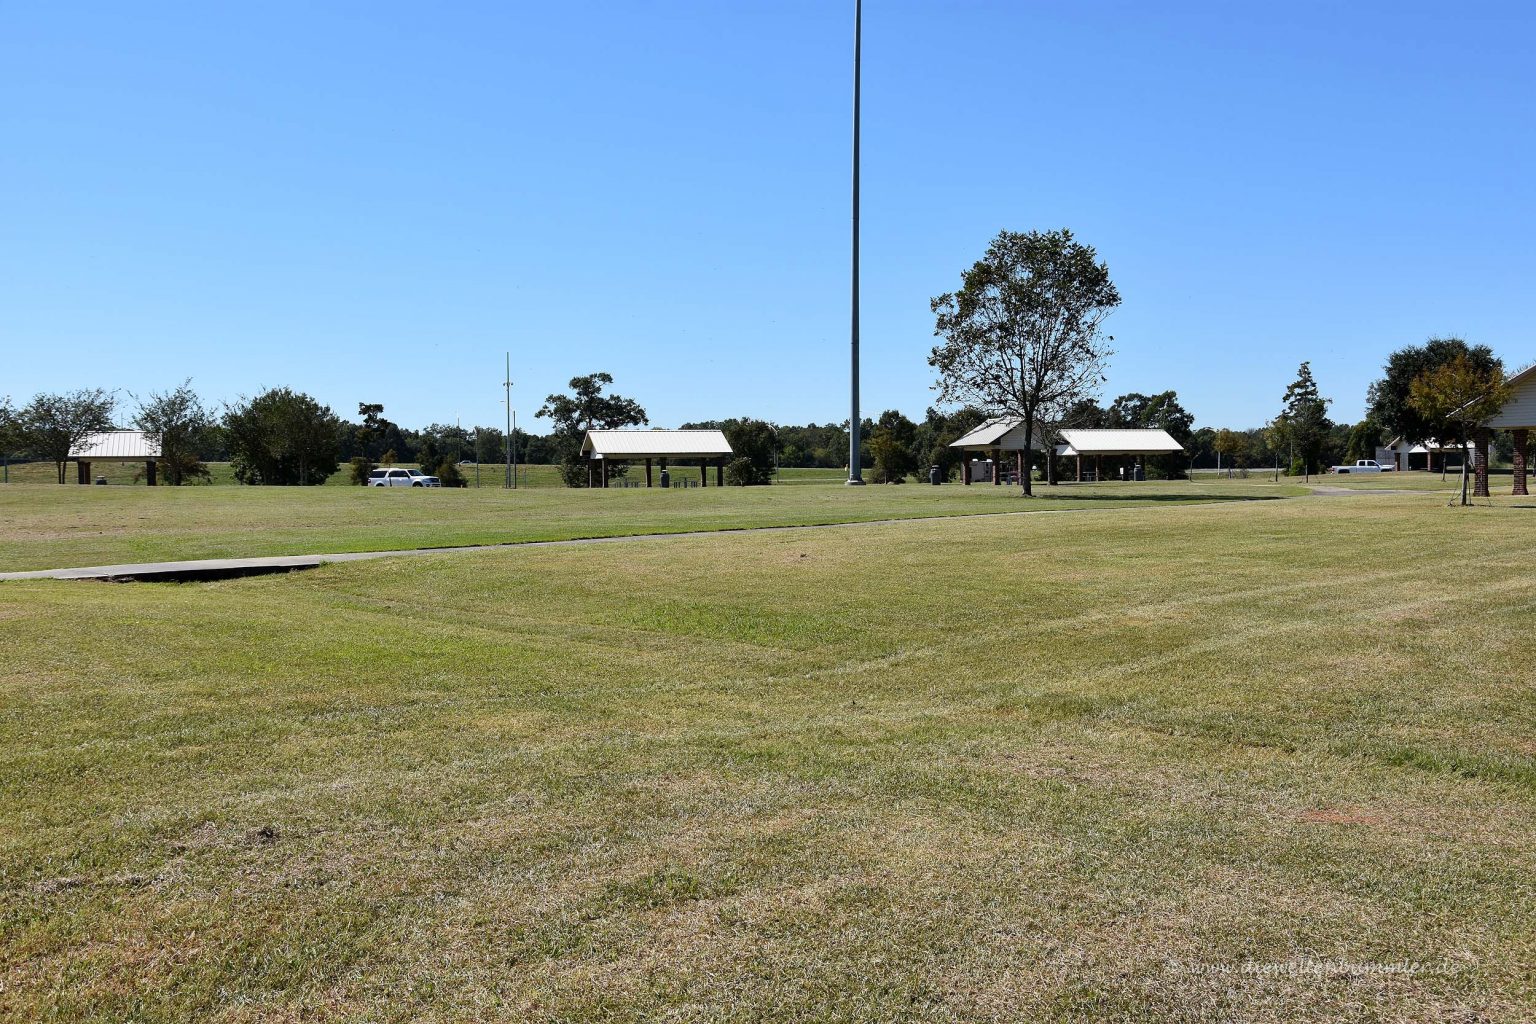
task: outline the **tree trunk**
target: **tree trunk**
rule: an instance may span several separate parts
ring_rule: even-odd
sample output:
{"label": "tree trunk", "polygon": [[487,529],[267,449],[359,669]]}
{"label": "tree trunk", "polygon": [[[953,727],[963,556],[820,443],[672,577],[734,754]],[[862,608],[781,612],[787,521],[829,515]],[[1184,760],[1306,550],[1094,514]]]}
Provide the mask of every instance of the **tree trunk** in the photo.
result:
{"label": "tree trunk", "polygon": [[[1026,417],[1024,427],[1024,450],[1027,454],[1032,451],[1033,431],[1033,421],[1032,410],[1026,410]],[[1032,497],[1032,474],[1026,470],[1021,481],[1023,495]]]}

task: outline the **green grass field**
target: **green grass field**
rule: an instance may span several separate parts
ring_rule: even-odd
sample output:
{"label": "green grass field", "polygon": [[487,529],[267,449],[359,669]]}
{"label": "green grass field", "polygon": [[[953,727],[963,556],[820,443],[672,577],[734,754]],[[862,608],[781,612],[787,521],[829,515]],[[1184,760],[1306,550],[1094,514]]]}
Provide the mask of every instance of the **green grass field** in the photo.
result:
{"label": "green grass field", "polygon": [[111,487],[14,484],[0,488],[0,571],[247,555],[325,553],[810,524],[994,512],[1284,496],[1304,492],[1293,486],[1250,482],[1194,484],[1183,482],[1058,487],[1029,502],[1008,486],[873,486],[851,489],[840,485],[746,488],[568,490],[563,488],[416,489],[211,487]]}
{"label": "green grass field", "polygon": [[[53,463],[30,462],[11,464],[6,471],[10,483],[57,485],[56,469]],[[98,463],[92,467],[92,477],[106,477],[109,486],[144,486],[141,464]],[[519,465],[519,486],[540,487],[562,487],[558,467],[545,465]],[[483,464],[477,473],[474,465],[460,467],[470,487],[501,488],[506,477],[504,465]],[[207,463],[209,471],[208,486],[238,486],[231,465],[226,462]],[[330,487],[351,486],[349,467],[345,466],[327,479],[323,486]],[[66,468],[68,484],[75,487],[75,465],[69,464]],[[413,463],[400,463],[401,468],[419,468]]]}
{"label": "green grass field", "polygon": [[[0,1019],[94,1021],[1297,1021],[1526,1021],[1536,1017],[1536,701],[1530,683],[1529,501],[1454,510],[1436,493],[1134,506],[1085,494],[1077,515],[973,518],[394,559],[213,584],[0,583]],[[228,533],[237,517],[281,544],[280,518],[372,519],[315,488],[290,505],[179,505],[191,489],[158,506],[44,504],[37,488],[11,489],[0,522],[12,562],[83,550],[39,524],[80,519],[166,536]],[[705,517],[725,521],[1008,501],[984,488],[792,488],[671,494],[722,501]],[[642,516],[679,506],[624,505],[640,492],[558,495],[582,516]],[[460,496],[339,490],[412,510]],[[558,506],[493,505],[484,516],[555,517]],[[130,489],[57,488],[115,502]]]}

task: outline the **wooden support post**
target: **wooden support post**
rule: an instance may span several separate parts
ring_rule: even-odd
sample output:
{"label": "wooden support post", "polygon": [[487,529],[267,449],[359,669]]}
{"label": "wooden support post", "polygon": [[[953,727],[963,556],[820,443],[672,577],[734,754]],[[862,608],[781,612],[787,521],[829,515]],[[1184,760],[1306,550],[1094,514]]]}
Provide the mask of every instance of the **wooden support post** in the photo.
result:
{"label": "wooden support post", "polygon": [[967,486],[971,485],[970,472],[969,468],[970,464],[969,454],[963,451],[960,465],[961,481],[963,485]]}
{"label": "wooden support post", "polygon": [[1082,458],[1080,453],[1076,457],[1076,482],[1081,483],[1083,479],[1082,472]]}
{"label": "wooden support post", "polygon": [[1522,428],[1512,430],[1513,448],[1512,466],[1513,476],[1513,488],[1511,494],[1524,497],[1528,494],[1527,485],[1528,429]]}
{"label": "wooden support post", "polygon": [[701,483],[701,487],[708,487],[707,480],[708,458],[701,458],[700,463]]}
{"label": "wooden support post", "polygon": [[157,485],[157,460],[151,459],[146,461],[146,479],[147,485],[152,487]]}
{"label": "wooden support post", "polygon": [[609,470],[608,461],[606,458],[601,461],[601,486],[606,489],[609,485]]}
{"label": "wooden support post", "polygon": [[723,477],[724,463],[724,457],[718,457],[716,463],[716,487],[724,487]]}
{"label": "wooden support post", "polygon": [[1016,474],[1021,484],[1022,484],[1026,470],[1023,450],[1016,451]]}
{"label": "wooden support post", "polygon": [[590,490],[594,485],[594,478],[595,460],[588,459],[587,464],[587,486]]}
{"label": "wooden support post", "polygon": [[77,483],[81,485],[88,485],[90,482],[90,463],[81,460],[77,460]]}
{"label": "wooden support post", "polygon": [[652,469],[653,465],[653,461],[651,457],[646,457],[646,484],[647,488],[651,488],[653,486],[652,482],[653,478]]}
{"label": "wooden support post", "polygon": [[1103,483],[1102,459],[1102,455],[1095,455],[1095,482]]}
{"label": "wooden support post", "polygon": [[1002,453],[1001,449],[993,449],[992,469],[992,482],[995,487],[1001,484]]}

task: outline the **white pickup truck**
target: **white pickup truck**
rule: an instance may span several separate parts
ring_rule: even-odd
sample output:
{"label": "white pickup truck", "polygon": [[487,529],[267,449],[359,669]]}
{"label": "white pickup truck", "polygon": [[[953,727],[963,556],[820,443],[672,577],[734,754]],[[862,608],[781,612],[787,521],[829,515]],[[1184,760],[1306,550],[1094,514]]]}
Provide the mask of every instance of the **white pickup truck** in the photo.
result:
{"label": "white pickup truck", "polygon": [[1339,474],[1359,473],[1380,473],[1388,470],[1374,460],[1359,460],[1351,465],[1341,465],[1332,467],[1331,472]]}
{"label": "white pickup truck", "polygon": [[368,479],[368,487],[394,487],[398,486],[421,487],[440,487],[439,477],[426,475],[416,469],[386,468],[373,469]]}

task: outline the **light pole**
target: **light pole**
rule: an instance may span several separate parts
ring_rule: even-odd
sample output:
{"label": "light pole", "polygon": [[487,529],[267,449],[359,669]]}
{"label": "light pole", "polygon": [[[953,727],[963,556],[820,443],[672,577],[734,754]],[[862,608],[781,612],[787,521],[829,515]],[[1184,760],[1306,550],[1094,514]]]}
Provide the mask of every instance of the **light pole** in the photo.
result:
{"label": "light pole", "polygon": [[859,399],[860,368],[859,364],[860,264],[859,238],[860,194],[860,101],[862,0],[855,0],[854,88],[853,97],[852,198],[851,321],[851,395],[849,477],[846,484],[859,487],[864,484],[860,457],[861,439]]}
{"label": "light pole", "polygon": [[506,457],[506,472],[504,488],[515,488],[516,482],[513,470],[513,446],[515,442],[512,425],[513,412],[510,397],[510,390],[512,383],[510,376],[510,352],[506,356],[506,377],[504,381],[506,410],[507,414]]}

